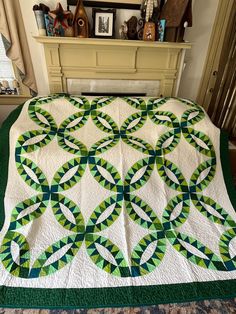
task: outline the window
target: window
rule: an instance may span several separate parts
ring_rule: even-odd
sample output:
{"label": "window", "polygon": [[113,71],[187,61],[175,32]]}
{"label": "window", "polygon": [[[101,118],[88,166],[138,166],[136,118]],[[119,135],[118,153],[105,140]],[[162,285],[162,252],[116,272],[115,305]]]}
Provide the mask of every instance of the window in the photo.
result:
{"label": "window", "polygon": [[4,45],[2,40],[2,36],[0,36],[0,81],[1,83],[5,80],[9,82],[10,89],[11,88],[13,88],[13,81],[15,78],[14,72],[11,60],[6,56],[5,51]]}
{"label": "window", "polygon": [[[29,90],[22,82],[19,72],[10,59],[6,56],[5,49],[2,38],[1,33],[0,35],[0,90],[0,105],[16,105],[22,103],[31,97]],[[5,89],[9,84],[10,91],[6,92]],[[8,81],[6,86],[6,82],[3,81]]]}

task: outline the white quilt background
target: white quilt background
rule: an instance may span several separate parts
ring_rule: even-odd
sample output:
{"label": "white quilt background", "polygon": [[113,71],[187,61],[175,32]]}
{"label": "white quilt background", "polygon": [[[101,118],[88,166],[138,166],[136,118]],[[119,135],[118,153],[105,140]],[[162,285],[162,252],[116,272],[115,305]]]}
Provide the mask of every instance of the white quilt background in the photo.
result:
{"label": "white quilt background", "polygon": [[[0,261],[0,286],[50,288],[82,288],[153,285],[232,279],[236,279],[236,271],[227,272],[205,269],[193,264],[174,249],[167,240],[166,253],[160,265],[148,275],[130,278],[122,278],[114,276],[97,267],[88,256],[84,243],[78,253],[70,263],[52,275],[31,279],[24,279],[15,277],[8,273]],[[10,133],[10,152],[8,182],[5,197],[5,221],[4,226],[0,233],[0,244],[8,228],[12,209],[20,202],[38,193],[26,184],[17,172],[14,155],[16,141],[20,135],[29,130],[36,130],[41,128],[30,119],[27,112],[29,100],[24,106],[19,117],[12,127]],[[44,214],[18,231],[26,236],[30,245],[32,262],[52,243],[72,233],[65,229],[56,221],[49,205]],[[195,129],[201,131],[209,136],[213,143],[216,152],[217,166],[215,177],[202,194],[210,197],[223,207],[236,222],[236,213],[229,199],[223,177],[220,160],[220,132],[206,117],[195,125]],[[86,170],[81,180],[72,188],[62,193],[79,205],[86,224],[95,207],[109,196],[114,194],[98,184],[91,174],[87,164]],[[121,249],[126,259],[129,260],[130,253],[134,247],[148,231],[131,220],[123,208],[120,217],[108,228],[99,234],[107,237]],[[191,202],[190,214],[186,222],[178,230],[196,238],[211,249],[215,253],[219,256],[218,240],[225,227],[212,223],[196,210]],[[168,187],[160,177],[155,166],[153,173],[147,183],[138,190],[132,193],[147,202],[161,220],[163,211],[169,200],[179,193]],[[52,142],[41,149],[29,154],[23,155],[34,161],[45,174],[50,184],[55,173],[61,165],[75,157],[61,148],[60,148],[55,137]],[[165,157],[180,168],[187,182],[198,165],[207,158],[196,151],[182,136],[180,143],[176,149]],[[110,162],[119,172],[123,180],[129,168],[136,162],[147,156],[120,141],[117,145],[98,156]],[[112,117],[119,127],[131,114],[139,111],[118,98],[109,105],[99,109]],[[90,117],[85,126],[71,134],[77,138],[89,148],[97,141],[109,135],[97,128]],[[63,99],[56,99],[50,104],[41,106],[50,112],[58,125],[70,115],[79,110]],[[155,147],[158,137],[169,129],[165,126],[156,125],[148,118],[143,127],[131,134],[143,139]],[[159,109],[173,112],[179,119],[188,106],[180,103],[176,99],[171,99]],[[236,253],[236,245],[231,245],[231,253],[233,257]],[[90,101],[94,97],[87,97]]]}

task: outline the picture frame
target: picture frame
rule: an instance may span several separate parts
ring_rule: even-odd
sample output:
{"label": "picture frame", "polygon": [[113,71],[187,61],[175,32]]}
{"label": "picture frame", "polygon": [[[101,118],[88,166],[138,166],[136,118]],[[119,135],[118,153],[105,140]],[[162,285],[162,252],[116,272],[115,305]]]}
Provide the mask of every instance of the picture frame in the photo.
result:
{"label": "picture frame", "polygon": [[115,27],[116,9],[101,9],[93,8],[92,14],[93,16],[93,37],[98,38],[115,38]]}
{"label": "picture frame", "polygon": [[[97,1],[91,0],[84,0],[83,3],[85,7],[104,8],[114,8],[123,9],[140,10],[141,2],[141,0],[101,0]],[[73,5],[71,6],[76,5],[78,0],[67,0],[67,2],[68,6]]]}

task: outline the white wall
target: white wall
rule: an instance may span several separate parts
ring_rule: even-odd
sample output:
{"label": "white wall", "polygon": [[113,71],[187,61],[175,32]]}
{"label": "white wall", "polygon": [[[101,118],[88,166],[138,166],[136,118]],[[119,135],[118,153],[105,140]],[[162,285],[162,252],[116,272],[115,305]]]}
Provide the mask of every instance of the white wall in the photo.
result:
{"label": "white wall", "polygon": [[193,4],[193,27],[186,29],[185,39],[193,44],[193,46],[191,50],[187,52],[186,57],[186,67],[183,73],[179,92],[179,96],[195,100],[197,96],[202,74],[204,67],[205,61],[207,54],[209,43],[210,38],[216,14],[218,4],[219,0],[195,0]]}
{"label": "white wall", "polygon": [[[28,42],[31,53],[34,70],[39,94],[43,95],[49,93],[48,83],[48,79],[46,70],[46,66],[43,47],[42,45],[36,42],[33,36],[38,35],[38,30],[33,11],[32,12],[33,5],[38,4],[42,2],[47,5],[53,10],[55,8],[58,1],[56,0],[46,0],[42,1],[38,0],[19,0],[20,2],[22,12],[26,31],[27,35]],[[67,1],[65,0],[60,0],[60,1],[65,10]]]}
{"label": "white wall", "polygon": [[[187,29],[185,39],[193,43],[193,47],[186,56],[187,64],[181,82],[179,96],[189,98],[195,100],[197,95],[199,85],[203,69],[210,37],[213,24],[216,13],[217,5],[219,0],[197,0],[193,2],[193,27]],[[19,0],[21,7],[30,50],[38,88],[39,94],[44,95],[49,93],[48,82],[45,59],[44,58],[44,53],[42,45],[36,42],[33,37],[33,36],[38,34],[35,18],[32,9],[33,5],[41,2],[41,0]],[[122,16],[117,20],[117,24],[119,24],[130,17],[134,12],[127,10],[122,10]],[[12,108],[9,106],[0,107],[0,123]],[[43,3],[54,9],[58,0],[44,0]],[[62,7],[66,8],[66,0],[61,0]]]}

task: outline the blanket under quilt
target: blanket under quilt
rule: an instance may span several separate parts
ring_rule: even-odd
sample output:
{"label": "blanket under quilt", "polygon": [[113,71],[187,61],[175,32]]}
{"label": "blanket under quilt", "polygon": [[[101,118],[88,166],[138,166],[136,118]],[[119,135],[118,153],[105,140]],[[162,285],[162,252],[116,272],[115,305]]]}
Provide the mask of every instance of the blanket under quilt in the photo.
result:
{"label": "blanket under quilt", "polygon": [[0,142],[0,307],[63,308],[133,306],[216,298],[228,298],[236,295],[236,195],[230,181],[229,164],[226,156],[227,140],[211,122],[202,108],[189,100],[169,98],[95,97],[70,96],[65,93],[31,99],[12,113],[1,127]]}

